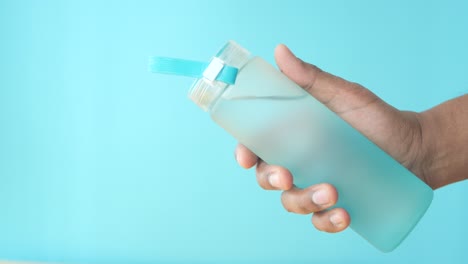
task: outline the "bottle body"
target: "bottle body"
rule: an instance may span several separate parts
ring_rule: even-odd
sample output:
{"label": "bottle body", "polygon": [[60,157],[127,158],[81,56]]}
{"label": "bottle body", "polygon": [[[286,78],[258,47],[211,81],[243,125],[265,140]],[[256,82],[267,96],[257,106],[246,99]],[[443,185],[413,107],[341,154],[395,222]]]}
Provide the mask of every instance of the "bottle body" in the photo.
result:
{"label": "bottle body", "polygon": [[351,216],[351,228],[382,251],[387,252],[395,249],[417,223],[432,202],[433,190],[364,136],[264,60],[258,57],[248,59],[239,71],[235,84],[227,87],[221,92],[208,109],[213,120],[267,163],[283,166],[291,171],[296,186],[304,188],[317,183],[331,183],[338,189],[339,199],[337,206],[345,208]]}

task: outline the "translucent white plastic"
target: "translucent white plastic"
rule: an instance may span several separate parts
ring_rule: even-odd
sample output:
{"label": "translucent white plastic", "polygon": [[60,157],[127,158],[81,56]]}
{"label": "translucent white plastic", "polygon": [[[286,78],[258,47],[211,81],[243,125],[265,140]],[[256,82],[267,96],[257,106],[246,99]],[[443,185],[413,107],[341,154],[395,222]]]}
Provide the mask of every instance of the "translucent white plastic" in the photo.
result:
{"label": "translucent white plastic", "polygon": [[[217,96],[211,96],[209,102],[205,101],[206,108],[215,122],[268,163],[283,166],[292,172],[295,186],[304,187],[319,183],[329,183],[334,185],[340,194],[337,206],[345,208],[351,216],[351,228],[380,250],[387,252],[397,247],[418,222],[432,201],[433,193],[432,189],[378,147],[264,60],[258,57],[249,57],[241,66],[235,85],[225,86]],[[191,90],[201,89],[199,81]],[[226,46],[220,53],[231,52]],[[227,46],[237,45],[231,41]]]}

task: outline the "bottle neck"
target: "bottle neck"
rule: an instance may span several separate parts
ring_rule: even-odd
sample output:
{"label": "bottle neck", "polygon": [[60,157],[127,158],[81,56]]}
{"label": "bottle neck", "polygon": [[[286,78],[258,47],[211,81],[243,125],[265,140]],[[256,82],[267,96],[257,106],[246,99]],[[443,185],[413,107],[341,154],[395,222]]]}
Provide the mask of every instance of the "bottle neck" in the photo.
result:
{"label": "bottle neck", "polygon": [[[189,91],[189,98],[205,111],[208,111],[216,101],[229,86],[227,83],[215,80],[210,80],[206,78],[200,78],[195,81]],[[251,55],[248,51],[233,41],[229,41],[223,46],[215,56],[217,60],[222,62],[224,65],[234,67],[239,70],[238,75],[242,68],[249,60]]]}

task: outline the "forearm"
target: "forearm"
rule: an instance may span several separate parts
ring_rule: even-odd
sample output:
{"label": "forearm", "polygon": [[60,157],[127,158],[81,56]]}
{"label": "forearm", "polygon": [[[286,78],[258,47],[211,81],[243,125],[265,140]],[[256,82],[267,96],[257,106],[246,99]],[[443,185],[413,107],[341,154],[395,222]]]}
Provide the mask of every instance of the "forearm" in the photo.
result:
{"label": "forearm", "polygon": [[420,165],[423,173],[423,177],[430,186],[435,189],[451,183],[463,180],[468,178],[468,94],[460,97],[450,100],[421,113],[420,120],[422,136],[421,143],[421,154],[423,157]]}

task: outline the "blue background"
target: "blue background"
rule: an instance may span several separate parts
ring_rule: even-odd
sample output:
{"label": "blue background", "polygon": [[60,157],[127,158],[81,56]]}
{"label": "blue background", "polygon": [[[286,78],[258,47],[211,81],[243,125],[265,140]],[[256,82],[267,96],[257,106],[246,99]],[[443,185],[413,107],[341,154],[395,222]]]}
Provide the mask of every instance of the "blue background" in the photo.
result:
{"label": "blue background", "polygon": [[426,215],[402,245],[391,254],[380,253],[351,230],[332,235],[316,231],[310,223],[310,217],[290,214],[282,209],[277,192],[265,192],[257,186],[253,170],[245,171],[238,167],[233,158],[234,140],[210,120],[208,116],[186,98],[191,79],[149,74],[147,67],[148,55],[158,55],[207,60],[229,39],[235,40],[255,54],[273,63],[273,49],[279,43],[286,43],[299,56],[335,74],[364,85],[397,108],[420,111],[467,92],[468,46],[468,3],[461,1],[193,1],[35,1],[1,0],[0,9],[0,259],[63,261],[72,263],[237,262],[339,263],[344,261],[362,263],[468,263],[468,182],[451,185],[436,191],[433,203]]}

